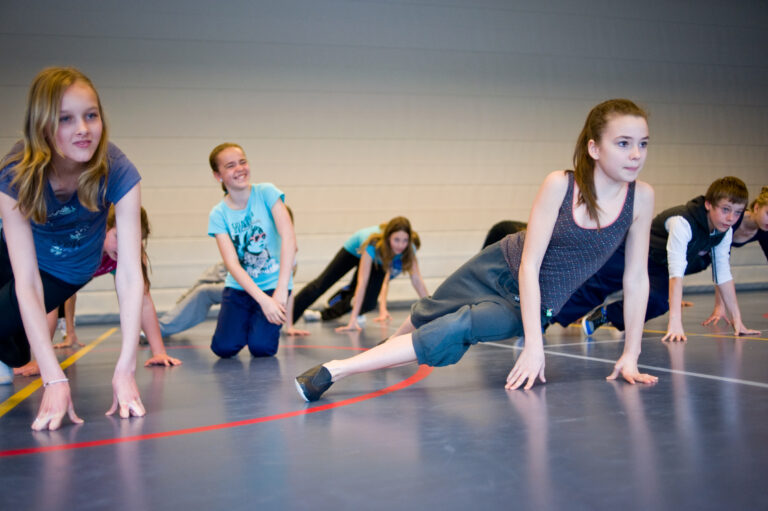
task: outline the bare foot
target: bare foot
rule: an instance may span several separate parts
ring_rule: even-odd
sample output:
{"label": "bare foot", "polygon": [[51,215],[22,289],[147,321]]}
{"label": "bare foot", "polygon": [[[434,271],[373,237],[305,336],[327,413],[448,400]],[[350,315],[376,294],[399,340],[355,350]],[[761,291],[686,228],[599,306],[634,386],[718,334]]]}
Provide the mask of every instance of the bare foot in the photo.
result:
{"label": "bare foot", "polygon": [[13,369],[14,375],[25,376],[35,376],[40,374],[38,363],[34,359],[28,363],[20,367]]}

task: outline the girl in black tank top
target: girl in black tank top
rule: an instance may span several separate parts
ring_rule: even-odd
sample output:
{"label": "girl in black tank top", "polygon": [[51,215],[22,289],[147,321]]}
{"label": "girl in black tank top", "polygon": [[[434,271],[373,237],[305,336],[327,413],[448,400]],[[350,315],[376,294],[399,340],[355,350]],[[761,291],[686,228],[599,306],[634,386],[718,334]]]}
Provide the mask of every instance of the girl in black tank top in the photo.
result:
{"label": "girl in black tank top", "polygon": [[[542,331],[543,315],[552,313],[547,307],[557,307],[560,297],[544,303],[542,297],[561,295],[543,292],[553,272],[567,271],[574,253],[586,244],[597,245],[595,252],[606,258],[615,250],[616,230],[626,234],[626,281],[630,283],[625,291],[629,301],[625,349],[609,378],[614,379],[620,374],[629,382],[655,383],[657,377],[640,373],[637,366],[648,292],[647,256],[654,198],[652,187],[635,180],[645,161],[648,139],[647,115],[630,100],[608,100],[592,109],[576,143],[573,174],[559,171],[547,176],[534,201],[525,237],[519,236],[517,245],[506,241],[506,254],[502,253],[501,242],[488,247],[446,279],[433,296],[422,299],[412,308],[412,314],[391,338],[372,349],[348,359],[330,361],[312,368],[295,379],[298,392],[307,402],[316,400],[336,381],[352,374],[416,362],[443,365],[457,361],[469,346],[477,342],[506,338],[503,334],[524,334],[525,346],[507,379],[506,389],[531,388],[537,378],[545,382]],[[471,296],[457,309],[445,289],[460,293],[462,288],[487,293],[474,301]],[[588,275],[561,284],[569,288]],[[434,314],[444,305],[444,315]]]}

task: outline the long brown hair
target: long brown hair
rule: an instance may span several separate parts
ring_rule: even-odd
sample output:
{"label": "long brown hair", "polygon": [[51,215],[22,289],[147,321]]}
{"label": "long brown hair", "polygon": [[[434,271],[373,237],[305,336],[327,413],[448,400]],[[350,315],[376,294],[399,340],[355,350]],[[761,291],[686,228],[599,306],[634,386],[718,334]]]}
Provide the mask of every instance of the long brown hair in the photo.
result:
{"label": "long brown hair", "polygon": [[414,246],[416,249],[420,248],[420,239],[418,233],[412,230],[410,222],[406,217],[399,216],[392,219],[387,223],[379,225],[382,232],[371,234],[361,247],[361,251],[364,251],[367,246],[372,245],[382,261],[382,265],[384,269],[388,269],[395,255],[388,241],[390,236],[395,233],[401,231],[405,232],[409,237],[409,242],[406,249],[401,255],[402,267],[403,271],[410,273],[415,259]]}
{"label": "long brown hair", "polygon": [[574,178],[579,190],[577,205],[585,204],[589,217],[597,222],[599,228],[598,207],[594,181],[595,160],[589,155],[588,148],[589,141],[599,142],[607,124],[613,116],[626,115],[641,117],[647,120],[647,113],[633,102],[627,99],[611,99],[595,106],[589,113],[577,140],[573,156]]}
{"label": "long brown hair", "polygon": [[92,89],[97,98],[99,114],[103,125],[101,137],[91,160],[85,164],[85,170],[79,175],[77,195],[81,204],[90,211],[98,211],[99,203],[103,203],[106,186],[102,187],[102,197],[99,197],[100,184],[106,181],[108,170],[107,158],[108,140],[107,126],[98,93],[89,78],[76,69],[68,67],[50,67],[42,70],[34,79],[29,90],[23,133],[23,147],[17,152],[8,156],[2,166],[14,162],[12,186],[18,190],[18,206],[21,213],[26,217],[39,224],[45,223],[47,218],[45,185],[51,172],[50,164],[53,151],[58,151],[53,141],[58,128],[61,103],[65,91],[76,82],[82,82]]}
{"label": "long brown hair", "polygon": [[[142,274],[146,292],[150,287],[149,272],[151,266],[146,249],[148,238],[151,232],[151,228],[148,219],[148,215],[144,207],[140,207],[140,214],[141,236],[141,264]],[[114,205],[111,205],[107,215],[106,229],[109,230],[116,227],[116,221]]]}

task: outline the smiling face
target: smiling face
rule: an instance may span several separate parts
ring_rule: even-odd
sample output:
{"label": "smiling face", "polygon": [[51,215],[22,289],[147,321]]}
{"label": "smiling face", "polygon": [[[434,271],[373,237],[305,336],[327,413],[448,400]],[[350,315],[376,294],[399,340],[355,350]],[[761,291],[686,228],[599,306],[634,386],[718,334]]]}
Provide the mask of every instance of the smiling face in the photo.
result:
{"label": "smiling face", "polygon": [[389,236],[388,241],[390,247],[395,255],[402,254],[407,248],[410,241],[408,234],[404,231],[396,231]]}
{"label": "smiling face", "polygon": [[55,146],[60,156],[67,160],[79,163],[86,163],[91,160],[97,148],[103,132],[103,126],[97,95],[90,86],[81,81],[76,81],[64,91],[61,102],[57,128],[54,137]]}
{"label": "smiling face", "polygon": [[247,189],[250,185],[250,170],[248,162],[242,150],[238,147],[229,147],[219,152],[215,159],[217,170],[214,171],[214,176],[221,181],[229,192]]}
{"label": "smiling face", "polygon": [[631,115],[614,115],[608,121],[600,137],[600,141],[589,140],[588,145],[589,154],[595,162],[595,171],[603,173],[610,178],[617,181],[628,182],[636,180],[645,162],[649,137],[647,121],[643,117]]}
{"label": "smiling face", "polygon": [[708,221],[710,229],[714,229],[720,232],[725,232],[740,218],[744,211],[746,205],[734,203],[727,199],[720,199],[717,204],[713,206],[709,201],[705,201],[705,207],[707,211]]}

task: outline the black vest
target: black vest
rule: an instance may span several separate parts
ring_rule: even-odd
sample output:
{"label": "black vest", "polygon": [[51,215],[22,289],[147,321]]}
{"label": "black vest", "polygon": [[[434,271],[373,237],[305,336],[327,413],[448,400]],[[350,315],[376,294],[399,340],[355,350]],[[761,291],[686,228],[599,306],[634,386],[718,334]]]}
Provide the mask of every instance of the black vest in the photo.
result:
{"label": "black vest", "polygon": [[686,254],[687,265],[685,271],[686,275],[697,273],[707,268],[711,263],[711,249],[720,243],[725,236],[725,232],[710,235],[704,195],[693,199],[684,205],[672,207],[664,211],[655,217],[652,223],[650,237],[649,257],[652,262],[664,267],[668,265],[666,246],[669,234],[664,225],[667,219],[673,216],[682,216],[690,224],[692,232],[692,238],[688,244]]}

